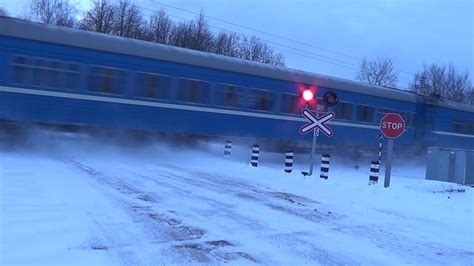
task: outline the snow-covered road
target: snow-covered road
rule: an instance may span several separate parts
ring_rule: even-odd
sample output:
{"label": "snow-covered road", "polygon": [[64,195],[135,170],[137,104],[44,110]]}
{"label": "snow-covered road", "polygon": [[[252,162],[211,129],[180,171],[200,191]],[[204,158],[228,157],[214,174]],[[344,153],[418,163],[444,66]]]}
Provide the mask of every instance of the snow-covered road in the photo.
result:
{"label": "snow-covered road", "polygon": [[[252,168],[246,163],[225,160],[213,152],[181,151],[161,148],[144,151],[115,148],[111,150],[95,147],[83,151],[51,155],[43,152],[1,152],[1,264],[82,264],[123,265],[198,264],[319,264],[449,264],[472,265],[474,261],[474,192],[471,188],[414,178],[394,176],[392,188],[384,189],[382,185],[368,186],[367,169],[356,169],[351,165],[335,162],[331,169],[330,179],[305,178],[298,173],[286,174],[275,166]],[[404,169],[412,175],[420,175],[416,169],[412,171]]]}

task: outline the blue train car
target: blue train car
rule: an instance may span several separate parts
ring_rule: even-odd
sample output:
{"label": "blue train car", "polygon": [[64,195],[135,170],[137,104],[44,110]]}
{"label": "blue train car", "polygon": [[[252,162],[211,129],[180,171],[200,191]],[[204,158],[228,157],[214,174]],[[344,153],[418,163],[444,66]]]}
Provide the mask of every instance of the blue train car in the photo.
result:
{"label": "blue train car", "polygon": [[473,149],[474,121],[474,115],[470,106],[461,106],[457,104],[442,102],[435,99],[427,99],[426,106],[426,115],[425,128],[426,126],[425,142],[427,146],[458,147],[458,148]]}
{"label": "blue train car", "polygon": [[323,144],[344,146],[373,145],[379,132],[379,120],[386,112],[396,112],[402,115],[407,122],[406,132],[397,142],[404,145],[423,147],[427,145],[474,148],[474,107],[461,104],[431,103],[425,97],[409,92],[367,85],[337,78],[169,46],[79,30],[52,26],[0,16],[0,120],[10,122],[35,123],[58,125],[71,125],[115,129],[133,129],[146,131],[211,136],[232,136],[287,141],[308,141],[312,136],[299,134],[299,129],[307,121],[300,115],[304,104],[301,100],[300,94],[303,88],[314,88],[318,100],[329,90],[338,93],[340,101],[332,110],[336,115],[336,119],[330,123],[335,137],[320,139]]}

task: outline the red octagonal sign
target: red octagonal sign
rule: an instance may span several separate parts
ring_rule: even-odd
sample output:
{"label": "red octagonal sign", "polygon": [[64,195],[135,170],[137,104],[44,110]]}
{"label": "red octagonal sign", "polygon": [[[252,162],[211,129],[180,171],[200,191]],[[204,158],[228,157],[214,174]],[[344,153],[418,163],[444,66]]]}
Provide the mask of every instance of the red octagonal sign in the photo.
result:
{"label": "red octagonal sign", "polygon": [[394,113],[388,113],[381,119],[380,124],[380,129],[384,135],[388,138],[398,138],[405,130],[405,122],[403,118],[398,114]]}

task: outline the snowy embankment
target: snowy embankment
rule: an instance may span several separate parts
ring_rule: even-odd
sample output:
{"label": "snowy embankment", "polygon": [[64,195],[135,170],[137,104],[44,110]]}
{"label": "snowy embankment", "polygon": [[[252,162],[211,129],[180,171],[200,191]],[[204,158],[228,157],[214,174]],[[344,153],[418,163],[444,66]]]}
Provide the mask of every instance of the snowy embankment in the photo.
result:
{"label": "snowy embankment", "polygon": [[342,159],[332,158],[329,180],[301,176],[299,169],[290,174],[283,173],[283,155],[266,155],[262,152],[262,163],[257,169],[245,162],[250,150],[234,150],[234,160],[223,160],[221,145],[191,150],[177,150],[161,145],[145,148],[121,148],[85,141],[47,149],[0,152],[1,218],[1,264],[59,264],[102,265],[131,264],[149,265],[170,264],[223,264],[352,264],[449,264],[472,265],[474,261],[474,189],[441,182],[423,180],[423,167],[415,164],[395,164],[391,188],[385,189],[381,183],[368,187],[368,164],[349,163]]}

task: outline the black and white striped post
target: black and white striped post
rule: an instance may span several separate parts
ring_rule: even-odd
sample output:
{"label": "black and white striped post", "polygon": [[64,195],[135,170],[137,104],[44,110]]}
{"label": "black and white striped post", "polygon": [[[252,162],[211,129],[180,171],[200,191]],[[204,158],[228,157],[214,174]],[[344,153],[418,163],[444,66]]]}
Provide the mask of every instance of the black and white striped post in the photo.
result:
{"label": "black and white striped post", "polygon": [[293,150],[288,150],[286,151],[285,160],[285,170],[283,170],[287,173],[291,173],[292,172],[292,168],[294,159],[294,154]]}
{"label": "black and white striped post", "polygon": [[323,154],[322,157],[321,161],[320,178],[327,179],[328,179],[329,166],[330,162],[330,155],[328,154]]}
{"label": "black and white striped post", "polygon": [[382,154],[382,142],[384,138],[383,139],[383,135],[377,135],[378,145],[378,161],[381,162]]}
{"label": "black and white striped post", "polygon": [[369,185],[375,184],[378,183],[379,174],[380,170],[380,161],[372,161],[371,164],[369,180]]}
{"label": "black and white striped post", "polygon": [[231,153],[232,143],[232,142],[228,140],[225,142],[224,157],[226,159],[230,158]]}
{"label": "black and white striped post", "polygon": [[257,167],[258,165],[259,154],[260,150],[260,146],[256,144],[252,146],[251,163],[251,164],[253,167]]}

